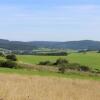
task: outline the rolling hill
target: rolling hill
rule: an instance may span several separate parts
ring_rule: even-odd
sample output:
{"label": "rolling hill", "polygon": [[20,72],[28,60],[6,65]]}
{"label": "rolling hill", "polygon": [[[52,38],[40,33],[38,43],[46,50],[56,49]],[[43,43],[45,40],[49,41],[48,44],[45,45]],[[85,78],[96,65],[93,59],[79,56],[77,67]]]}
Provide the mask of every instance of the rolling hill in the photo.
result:
{"label": "rolling hill", "polygon": [[58,42],[44,41],[36,41],[26,42],[16,41],[12,41],[1,39],[0,40],[0,48],[2,48],[10,50],[32,50],[38,48],[47,48],[62,49],[76,49],[74,50],[85,49],[96,50],[100,50],[100,41],[85,40],[78,41],[74,41],[62,42]]}

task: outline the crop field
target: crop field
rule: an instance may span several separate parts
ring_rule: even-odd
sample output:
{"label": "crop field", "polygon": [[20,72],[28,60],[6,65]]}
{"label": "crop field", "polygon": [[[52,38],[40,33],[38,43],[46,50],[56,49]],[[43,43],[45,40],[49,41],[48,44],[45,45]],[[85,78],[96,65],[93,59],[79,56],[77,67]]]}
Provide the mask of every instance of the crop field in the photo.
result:
{"label": "crop field", "polygon": [[32,76],[25,76],[19,75],[13,74],[15,75],[0,74],[0,100],[100,100],[100,81],[89,80],[71,79],[50,77]]}
{"label": "crop field", "polygon": [[94,69],[100,69],[100,54],[99,53],[95,53],[93,52],[91,53],[85,53],[87,54],[79,53],[72,53],[67,56],[39,56],[25,55],[18,56],[19,61],[26,63],[37,64],[41,61],[46,61],[47,60],[54,61],[59,58],[64,58],[68,60],[70,62],[75,63],[79,63],[80,64],[89,66]]}

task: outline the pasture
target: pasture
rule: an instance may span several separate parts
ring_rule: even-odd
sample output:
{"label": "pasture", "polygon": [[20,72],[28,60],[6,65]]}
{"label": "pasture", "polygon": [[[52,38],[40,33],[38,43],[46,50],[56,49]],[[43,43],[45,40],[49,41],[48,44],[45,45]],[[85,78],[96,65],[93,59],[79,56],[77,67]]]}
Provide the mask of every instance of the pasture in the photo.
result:
{"label": "pasture", "polygon": [[[2,68],[1,66],[0,71],[0,100],[100,100],[100,76],[94,75],[90,73],[74,72],[68,72],[64,74],[59,73],[55,72],[47,71],[46,70],[42,71],[27,69],[20,69]],[[100,58],[100,54],[98,53],[85,53],[87,54],[79,53],[72,53],[67,56],[43,56],[25,55],[17,55],[18,61],[18,62],[22,62],[28,64],[32,64],[37,67],[39,65],[35,65],[37,64],[41,61],[45,61],[47,60],[54,61],[58,59],[59,58],[64,58],[68,60],[70,62],[83,64],[81,65],[88,65],[92,68],[95,69],[100,69],[100,64],[99,60]],[[0,57],[1,60],[5,58]],[[47,66],[46,66],[47,68],[49,67]]]}
{"label": "pasture", "polygon": [[65,58],[66,60],[66,56],[41,56],[27,55],[19,55],[17,56],[19,61],[21,62],[33,64],[37,64],[42,61],[50,60],[51,61],[55,61],[59,58]]}
{"label": "pasture", "polygon": [[21,62],[33,64],[37,64],[41,61],[46,61],[47,60],[54,61],[59,58],[64,58],[68,60],[69,62],[74,63],[78,63],[82,65],[86,65],[92,68],[93,69],[99,69],[100,71],[100,54],[98,53],[92,52],[90,52],[85,54],[83,53],[72,53],[67,56],[40,56],[26,55],[21,55],[17,56],[19,61]]}
{"label": "pasture", "polygon": [[32,76],[24,76],[13,74],[15,75],[5,74],[0,74],[0,100],[100,100],[100,81],[89,80],[71,79],[50,77]]}

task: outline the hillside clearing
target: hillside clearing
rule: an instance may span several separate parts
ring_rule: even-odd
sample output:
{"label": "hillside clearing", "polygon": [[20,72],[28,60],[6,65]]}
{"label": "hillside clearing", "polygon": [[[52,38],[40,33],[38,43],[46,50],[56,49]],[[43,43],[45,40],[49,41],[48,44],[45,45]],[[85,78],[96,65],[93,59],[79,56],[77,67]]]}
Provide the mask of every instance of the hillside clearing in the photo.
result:
{"label": "hillside clearing", "polygon": [[37,76],[28,76],[12,75],[0,74],[0,99],[3,100],[100,100],[100,83],[99,81],[87,80],[72,79],[58,78],[43,77]]}

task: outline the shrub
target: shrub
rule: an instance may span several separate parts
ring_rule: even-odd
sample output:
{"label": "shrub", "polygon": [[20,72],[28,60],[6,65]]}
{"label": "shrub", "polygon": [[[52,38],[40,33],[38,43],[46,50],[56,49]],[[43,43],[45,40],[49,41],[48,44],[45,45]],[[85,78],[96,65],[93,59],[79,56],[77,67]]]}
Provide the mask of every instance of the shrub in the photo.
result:
{"label": "shrub", "polygon": [[41,65],[51,65],[53,64],[49,61],[42,61],[38,64]]}
{"label": "shrub", "polygon": [[79,71],[85,71],[83,72],[91,71],[91,70],[88,66],[84,66],[76,63],[72,63],[64,64],[65,63],[61,64],[58,65],[60,70],[63,70],[63,68],[67,70],[73,70],[76,71],[74,70]]}
{"label": "shrub", "polygon": [[39,65],[53,65],[57,67],[58,67],[59,72],[64,73],[66,69],[67,70],[71,70],[78,71],[82,71],[86,72],[87,71],[91,71],[89,67],[87,66],[83,66],[77,63],[69,63],[66,59],[60,58],[56,60],[57,61],[53,63],[49,61],[44,61],[39,63]]}
{"label": "shrub", "polygon": [[17,63],[13,61],[8,60],[6,61],[0,61],[0,67],[9,68],[13,68],[17,67]]}
{"label": "shrub", "polygon": [[90,71],[90,68],[87,66],[80,66],[80,71],[86,71],[84,72],[89,71]]}
{"label": "shrub", "polygon": [[64,64],[60,65],[59,64],[59,69],[58,69],[60,73],[64,74],[66,69],[66,65]]}
{"label": "shrub", "polygon": [[80,70],[80,65],[76,63],[69,63],[66,65],[66,69],[75,70]]}
{"label": "shrub", "polygon": [[56,61],[54,64],[55,65],[59,66],[58,65],[68,64],[68,61],[66,59],[60,58],[57,60]]}
{"label": "shrub", "polygon": [[16,55],[12,54],[11,55],[7,55],[6,58],[7,59],[13,61],[17,61],[17,59]]}

